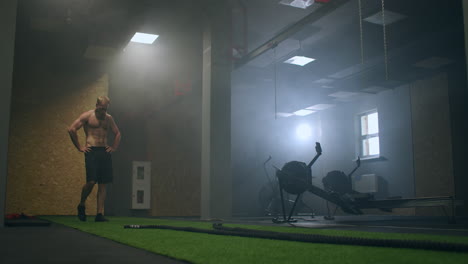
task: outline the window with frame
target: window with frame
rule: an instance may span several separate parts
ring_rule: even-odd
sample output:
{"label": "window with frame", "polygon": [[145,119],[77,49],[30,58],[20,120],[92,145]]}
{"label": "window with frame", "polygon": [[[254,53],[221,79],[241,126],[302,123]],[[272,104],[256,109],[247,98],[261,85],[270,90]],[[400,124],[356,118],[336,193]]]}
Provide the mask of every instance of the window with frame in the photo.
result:
{"label": "window with frame", "polygon": [[380,155],[379,136],[378,114],[377,110],[373,110],[360,115],[360,140],[359,145],[360,143],[361,156],[364,158],[378,157]]}

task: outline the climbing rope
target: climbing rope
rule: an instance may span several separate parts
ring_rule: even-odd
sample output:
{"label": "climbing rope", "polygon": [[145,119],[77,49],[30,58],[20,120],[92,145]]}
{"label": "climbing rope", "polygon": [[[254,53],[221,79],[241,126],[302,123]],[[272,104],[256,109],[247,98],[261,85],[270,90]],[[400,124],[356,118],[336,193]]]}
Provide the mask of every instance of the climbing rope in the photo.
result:
{"label": "climbing rope", "polygon": [[360,40],[361,58],[361,64],[364,64],[364,54],[363,39],[363,35],[362,18],[362,9],[361,0],[358,1],[359,9],[359,22],[360,36]]}
{"label": "climbing rope", "polygon": [[385,12],[385,0],[383,0],[381,1],[382,7],[382,16],[383,32],[383,36],[384,54],[385,72],[385,79],[388,80],[388,66],[387,47],[387,40],[386,31]]}

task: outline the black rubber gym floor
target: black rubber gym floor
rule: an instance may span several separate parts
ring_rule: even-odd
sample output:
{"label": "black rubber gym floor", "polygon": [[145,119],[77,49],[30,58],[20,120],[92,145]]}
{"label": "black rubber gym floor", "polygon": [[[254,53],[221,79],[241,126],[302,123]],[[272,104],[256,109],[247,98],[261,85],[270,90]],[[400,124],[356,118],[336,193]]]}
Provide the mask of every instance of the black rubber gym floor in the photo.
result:
{"label": "black rubber gym floor", "polygon": [[172,264],[187,263],[128,246],[103,238],[86,233],[67,227],[52,223],[50,226],[25,226],[0,228],[0,264],[25,263],[56,263],[67,264],[78,263],[76,264],[107,263],[118,264],[122,263],[143,264]]}

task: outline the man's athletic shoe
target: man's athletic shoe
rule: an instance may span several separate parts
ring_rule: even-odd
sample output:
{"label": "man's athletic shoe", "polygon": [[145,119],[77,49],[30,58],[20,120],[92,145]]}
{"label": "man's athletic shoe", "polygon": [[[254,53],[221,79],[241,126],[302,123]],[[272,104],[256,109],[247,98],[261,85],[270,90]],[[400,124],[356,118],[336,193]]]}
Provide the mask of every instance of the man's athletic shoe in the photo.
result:
{"label": "man's athletic shoe", "polygon": [[80,221],[86,221],[85,206],[79,205],[78,205],[77,209],[78,213],[78,217]]}
{"label": "man's athletic shoe", "polygon": [[109,220],[105,218],[102,214],[98,213],[100,214],[97,214],[95,218],[95,222],[105,222],[109,221]]}

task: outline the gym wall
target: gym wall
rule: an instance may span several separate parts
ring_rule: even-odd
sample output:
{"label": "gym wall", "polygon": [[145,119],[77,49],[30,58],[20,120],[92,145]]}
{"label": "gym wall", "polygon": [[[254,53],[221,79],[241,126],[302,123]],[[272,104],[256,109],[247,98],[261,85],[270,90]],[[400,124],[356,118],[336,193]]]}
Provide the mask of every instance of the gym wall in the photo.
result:
{"label": "gym wall", "polygon": [[[122,141],[119,149],[114,155],[114,181],[109,190],[106,205],[107,214],[126,216],[130,215],[145,216],[198,216],[200,212],[200,132],[201,117],[200,96],[192,94],[176,97],[173,92],[172,76],[161,76],[157,80],[135,81],[135,75],[129,74],[124,70],[118,69],[110,75],[110,87],[109,91],[111,100],[115,101],[115,119],[122,133]],[[151,161],[151,196],[150,209],[131,209],[132,189],[132,161]],[[194,86],[192,92],[198,94],[200,86]],[[127,83],[139,84],[132,86]]]}
{"label": "gym wall", "polygon": [[[154,45],[129,45],[124,53],[116,59],[109,76],[109,95],[113,103],[113,115],[122,133],[122,141],[119,149],[114,155],[114,183],[110,186],[106,203],[106,214],[125,216],[200,216],[201,113],[201,71],[200,67],[202,60],[201,34],[196,23],[189,25],[183,23],[175,17],[161,23],[168,23],[166,30],[162,32]],[[151,196],[150,209],[132,209],[132,161],[151,161]],[[151,18],[161,18],[158,10],[149,10]],[[180,16],[190,11],[182,9]],[[154,22],[148,21],[149,26]]]}
{"label": "gym wall", "polygon": [[[259,213],[264,215],[264,208],[257,207],[259,189],[267,180],[262,167],[263,162],[271,155],[273,159],[266,165],[271,177],[275,177],[271,165],[280,167],[286,162],[293,160],[308,162],[315,156],[314,146],[315,140],[322,144],[323,153],[312,169],[313,184],[322,187],[322,179],[329,171],[340,170],[348,174],[354,167],[357,154],[357,115],[376,108],[379,113],[379,127],[381,159],[362,161],[355,175],[375,173],[379,178],[379,190],[375,198],[384,199],[390,197],[412,198],[417,197],[454,195],[454,182],[451,121],[449,90],[460,86],[460,82],[449,82],[456,77],[444,74],[434,76],[425,78],[413,83],[403,85],[351,103],[339,105],[321,113],[304,118],[314,127],[313,138],[306,142],[297,143],[292,135],[297,124],[293,119],[283,118],[270,123],[270,127],[256,128],[255,123],[259,123],[257,111],[255,117],[246,114],[250,119],[233,119],[239,131],[233,134],[233,169],[236,176],[234,189],[235,213],[241,215]],[[407,209],[395,209],[392,214],[401,215],[443,215],[441,208],[409,208]],[[312,207],[316,214],[322,215],[327,212],[325,200],[306,193],[304,199],[308,205]],[[379,210],[365,210],[370,214],[390,214]]]}
{"label": "gym wall", "polygon": [[[108,94],[108,75],[91,70],[84,70],[65,72],[60,72],[50,67],[43,61],[31,61],[27,68],[23,68],[23,64],[18,63],[15,68],[11,115],[8,160],[8,174],[6,208],[6,213],[24,213],[28,215],[71,215],[76,214],[76,206],[79,202],[82,185],[85,183],[84,155],[76,150],[69,137],[67,130],[68,126],[83,112],[94,108],[97,96]],[[96,189],[87,200],[87,212],[96,212]],[[79,130],[80,141],[84,143],[84,132]]]}
{"label": "gym wall", "polygon": [[[412,137],[411,127],[410,94],[408,85],[403,85],[392,90],[388,90],[352,103],[341,105],[324,112],[320,116],[322,134],[321,138],[323,153],[317,163],[315,184],[322,186],[322,179],[329,171],[340,170],[348,174],[357,165],[353,160],[357,158],[359,147],[358,139],[359,131],[358,115],[377,108],[379,117],[379,130],[380,152],[381,158],[372,160],[363,160],[360,167],[353,175],[376,174],[379,180],[379,191],[374,196],[379,199],[398,196],[407,198],[414,197],[414,189]],[[394,210],[398,214],[414,214],[414,210]],[[325,202],[321,199],[316,206],[321,206],[322,210],[326,210]],[[367,210],[372,214],[383,214],[377,210]]]}
{"label": "gym wall", "polygon": [[14,0],[0,2],[0,30],[2,33],[0,44],[0,88],[0,113],[1,117],[0,136],[0,229],[4,227],[4,221],[6,192],[7,172],[7,160],[8,138],[10,115],[10,108],[12,84],[15,34],[17,1]]}
{"label": "gym wall", "polygon": [[[437,74],[391,90],[380,93],[372,100],[365,100],[342,109],[338,108],[326,118],[335,122],[323,122],[324,139],[323,148],[329,143],[328,150],[321,158],[327,171],[331,170],[334,166],[347,173],[353,168],[350,160],[355,152],[355,135],[348,129],[354,125],[356,115],[367,110],[378,109],[379,113],[380,159],[376,160],[362,161],[361,166],[355,174],[374,173],[378,175],[382,189],[376,194],[376,198],[399,197],[406,198],[444,196],[454,195],[454,180],[452,150],[452,143],[448,94],[449,84],[447,74]],[[395,209],[393,214],[426,215],[444,215],[444,211],[439,208],[417,208],[415,209]],[[372,214],[387,214],[376,210],[372,210]]]}
{"label": "gym wall", "polygon": [[200,152],[201,126],[200,99],[196,97],[189,98],[167,109],[155,119],[147,121],[147,128],[149,132],[148,143],[150,147],[148,156],[152,163],[153,178],[152,179],[152,195],[150,215],[155,216],[200,216],[200,179],[201,163]]}
{"label": "gym wall", "polygon": [[[416,197],[451,196],[455,194],[454,189],[454,178],[452,148],[452,136],[450,120],[449,98],[447,74],[440,74],[429,78],[417,81],[411,84],[411,103],[413,140],[415,191]],[[416,208],[417,215],[442,215],[445,213],[439,208]]]}

